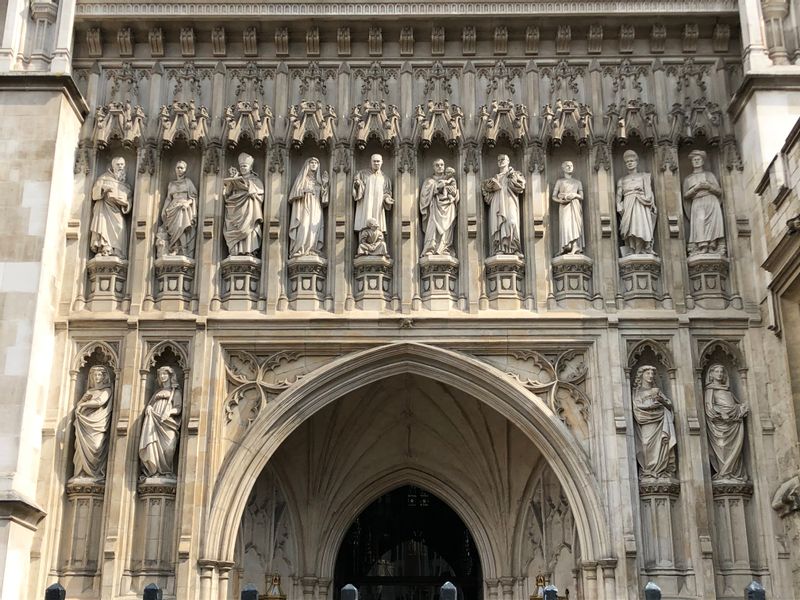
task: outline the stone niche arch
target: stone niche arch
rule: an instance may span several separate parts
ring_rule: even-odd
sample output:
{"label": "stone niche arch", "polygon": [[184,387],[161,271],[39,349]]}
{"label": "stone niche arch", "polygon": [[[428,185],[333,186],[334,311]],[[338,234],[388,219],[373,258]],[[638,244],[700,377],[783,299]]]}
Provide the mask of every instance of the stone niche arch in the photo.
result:
{"label": "stone niche arch", "polygon": [[[582,561],[588,564],[611,564],[613,557],[609,520],[601,497],[600,486],[593,472],[588,458],[575,439],[542,400],[495,368],[473,357],[457,352],[418,343],[399,342],[356,352],[337,359],[309,374],[274,400],[271,410],[262,412],[238,445],[232,448],[221,468],[215,483],[201,551],[201,570],[221,571],[232,562],[240,521],[252,487],[271,458],[283,443],[312,416],[345,395],[372,383],[397,375],[412,374],[449,386],[470,396],[515,426],[536,448],[555,474],[574,514]],[[441,484],[424,473],[407,471],[376,476],[369,493],[352,498],[345,513],[336,519],[342,523],[330,530],[331,542],[344,535],[351,520],[371,501],[382,493],[407,482],[421,485],[436,493]],[[478,546],[486,579],[496,572],[483,549],[497,540],[487,540],[475,526],[476,518],[451,490],[439,489],[471,530]],[[326,544],[334,555],[320,558],[332,567],[338,546],[337,542]],[[616,588],[613,574],[604,569],[605,590]],[[201,586],[201,600],[211,599],[210,587]]]}

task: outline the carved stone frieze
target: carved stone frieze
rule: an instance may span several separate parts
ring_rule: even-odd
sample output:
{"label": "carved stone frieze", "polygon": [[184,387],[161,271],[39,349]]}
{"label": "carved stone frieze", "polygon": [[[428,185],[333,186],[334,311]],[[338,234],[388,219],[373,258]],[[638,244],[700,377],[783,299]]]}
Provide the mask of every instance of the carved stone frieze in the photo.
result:
{"label": "carved stone frieze", "polygon": [[459,106],[451,104],[447,101],[429,101],[426,106],[422,105],[417,106],[415,115],[416,125],[413,137],[425,148],[429,147],[433,139],[438,136],[451,147],[458,146],[462,140],[462,130],[463,112]]}
{"label": "carved stone frieze", "polygon": [[194,100],[186,102],[175,99],[170,106],[162,106],[159,117],[160,132],[159,137],[162,143],[167,147],[173,144],[175,140],[183,139],[192,147],[204,145],[208,136],[208,130],[210,119],[207,109],[203,106],[197,107]]}
{"label": "carved stone frieze", "polygon": [[271,109],[267,105],[262,106],[257,100],[253,101],[240,100],[226,108],[224,120],[226,132],[225,137],[229,146],[235,146],[243,140],[250,140],[257,149],[266,144],[272,136],[272,121],[273,117]]}
{"label": "carved stone frieze", "polygon": [[352,141],[358,149],[365,149],[368,139],[376,139],[385,147],[391,147],[395,145],[400,133],[400,116],[398,108],[394,105],[388,104],[383,100],[377,101],[371,101],[367,100],[353,108],[351,115],[352,131]]}
{"label": "carved stone frieze", "polygon": [[478,120],[478,139],[492,148],[500,140],[505,139],[513,145],[518,146],[524,144],[528,134],[528,110],[523,104],[516,104],[511,100],[493,101],[489,106],[484,105],[479,109]]}
{"label": "carved stone frieze", "polygon": [[337,120],[337,116],[333,106],[313,101],[303,100],[297,105],[291,106],[289,110],[289,143],[294,147],[300,147],[306,138],[310,138],[317,142],[320,146],[329,147],[334,144],[334,137]]}

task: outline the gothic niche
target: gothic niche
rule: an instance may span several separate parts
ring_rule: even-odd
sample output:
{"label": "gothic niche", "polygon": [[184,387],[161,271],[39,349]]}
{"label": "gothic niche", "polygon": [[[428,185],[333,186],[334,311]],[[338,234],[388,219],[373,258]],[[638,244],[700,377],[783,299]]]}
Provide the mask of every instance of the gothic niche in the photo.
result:
{"label": "gothic niche", "polygon": [[553,585],[558,589],[559,597],[572,598],[582,598],[580,582],[576,576],[581,554],[574,517],[560,483],[551,469],[545,465],[535,477],[533,485],[533,494],[526,506],[522,559],[522,568],[528,579],[531,598],[542,598],[544,589],[548,585]]}
{"label": "gothic niche", "polygon": [[145,358],[142,373],[142,386],[141,415],[138,420],[139,435],[137,440],[138,466],[137,473],[136,540],[132,557],[132,574],[138,580],[135,586],[142,588],[155,577],[161,587],[168,585],[174,562],[175,510],[176,493],[179,476],[179,455],[184,422],[189,411],[187,353],[183,345],[168,341],[155,344]]}
{"label": "gothic niche", "polygon": [[259,590],[269,590],[272,586],[273,576],[278,575],[284,583],[291,582],[293,577],[297,575],[297,540],[287,501],[275,471],[268,465],[256,481],[244,510],[235,551],[235,566],[232,579],[232,597],[240,597],[241,589],[251,584]]}
{"label": "gothic niche", "polygon": [[101,542],[100,533],[105,491],[106,476],[114,412],[115,388],[118,372],[117,348],[103,342],[93,342],[83,347],[78,353],[71,371],[71,397],[75,398],[70,429],[68,452],[72,468],[72,475],[66,484],[67,506],[65,510],[61,553],[65,570],[71,574],[93,576],[98,567]]}
{"label": "gothic niche", "polygon": [[586,301],[591,300],[593,295],[592,276],[593,260],[589,257],[587,216],[592,214],[589,204],[592,198],[586,185],[589,180],[585,153],[570,139],[558,147],[551,147],[547,161],[547,178],[549,184],[549,211],[551,222],[551,244],[554,293],[556,300],[562,303],[575,299]]}
{"label": "gothic niche", "polygon": [[110,311],[119,308],[126,296],[126,286],[128,270],[128,254],[131,236],[131,216],[133,205],[133,182],[135,178],[137,155],[132,149],[122,147],[115,142],[99,153],[96,161],[97,175],[88,191],[87,198],[88,214],[84,213],[88,228],[88,255],[87,268],[89,309],[97,311]]}
{"label": "gothic niche", "polygon": [[680,171],[682,175],[682,198],[688,257],[687,261],[691,296],[699,306],[709,309],[724,309],[730,300],[729,279],[729,267],[724,206],[726,199],[718,178],[719,152],[715,149],[709,149],[707,144],[702,149],[697,147],[687,152],[681,152]]}

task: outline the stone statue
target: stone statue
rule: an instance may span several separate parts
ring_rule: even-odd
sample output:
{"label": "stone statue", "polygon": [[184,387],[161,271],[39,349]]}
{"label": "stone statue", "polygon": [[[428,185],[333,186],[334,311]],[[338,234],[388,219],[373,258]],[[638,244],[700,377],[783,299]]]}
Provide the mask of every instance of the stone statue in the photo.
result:
{"label": "stone statue", "polygon": [[319,159],[313,157],[306,160],[291,188],[288,199],[291,206],[291,216],[289,228],[290,245],[289,250],[289,256],[294,257],[306,255],[318,255],[322,253],[324,241],[323,207],[328,205],[329,197],[329,173],[321,171]]}
{"label": "stone statue", "polygon": [[90,248],[97,256],[115,256],[121,258],[126,258],[127,238],[126,232],[125,215],[130,211],[132,190],[126,181],[125,159],[121,157],[113,157],[109,170],[98,177],[92,189],[93,210],[90,226]]}
{"label": "stone statue", "polygon": [[708,368],[705,382],[704,399],[708,437],[711,452],[710,457],[714,471],[713,480],[745,482],[747,478],[742,454],[743,450],[745,430],[744,419],[749,412],[748,407],[733,395],[730,389],[728,373],[724,365],[714,364]]}
{"label": "stone statue", "polygon": [[559,205],[560,254],[582,254],[584,246],[584,235],[582,201],[584,197],[582,182],[573,177],[574,166],[571,161],[564,161],[561,165],[563,176],[556,181],[552,194],[552,200]]}
{"label": "stone statue", "polygon": [[457,205],[459,201],[459,193],[455,176],[455,169],[450,167],[445,168],[444,160],[436,159],[433,164],[434,175],[424,181],[420,191],[419,208],[422,218],[422,227],[424,234],[424,239],[422,255],[454,255],[453,236],[457,213]]}
{"label": "stone statue", "polygon": [[656,383],[656,367],[645,364],[638,369],[633,388],[633,414],[636,425],[637,449],[637,457],[642,478],[662,478],[672,476],[676,470],[675,448],[677,441],[674,425],[673,408],[672,402],[660,391]]}
{"label": "stone statue", "polygon": [[[381,242],[385,236],[387,228],[386,223],[386,211],[391,209],[393,204],[391,180],[381,170],[383,160],[381,154],[373,154],[371,158],[371,168],[358,171],[355,176],[353,187],[353,196],[356,206],[354,230],[359,233],[359,253],[361,253],[361,232],[366,229],[371,229],[370,220],[375,220],[374,226],[381,232]],[[363,254],[375,254],[372,252],[366,252]],[[374,231],[367,235],[374,236]],[[383,249],[387,248],[383,243]]]}
{"label": "stone statue", "polygon": [[258,254],[261,247],[263,216],[264,184],[251,170],[255,158],[243,152],[238,158],[239,170],[234,167],[229,168],[229,177],[224,180],[223,196],[225,205],[224,234],[230,256],[252,256]]}
{"label": "stone statue", "polygon": [[73,479],[99,481],[104,480],[105,476],[108,447],[108,430],[111,418],[113,389],[107,367],[96,365],[89,369],[87,380],[87,390],[77,402],[74,413],[75,447],[73,460],[74,468]]}
{"label": "stone statue", "polygon": [[162,224],[157,235],[157,244],[161,249],[158,256],[184,256],[193,259],[195,248],[198,192],[193,182],[186,177],[187,163],[181,160],[176,163],[175,167],[176,179],[169,182],[166,196],[161,214]]}
{"label": "stone statue", "polygon": [[174,368],[162,365],[157,371],[156,378],[157,391],[153,394],[144,410],[139,448],[139,455],[141,462],[142,474],[144,478],[159,477],[175,479],[173,460],[176,450],[179,435],[182,406],[182,396]]}
{"label": "stone statue", "polygon": [[376,256],[388,256],[388,251],[383,233],[380,229],[378,223],[375,219],[371,218],[367,222],[366,227],[359,232],[359,243],[357,251],[357,256],[363,256],[367,255]]}
{"label": "stone statue", "polygon": [[497,175],[482,182],[482,191],[485,203],[489,205],[488,231],[490,243],[490,251],[491,255],[504,254],[521,256],[519,196],[525,191],[526,182],[523,174],[513,169],[510,165],[510,158],[504,154],[500,154],[497,159],[499,171]]}
{"label": "stone statue", "polygon": [[620,215],[620,231],[628,254],[655,254],[653,248],[654,234],[657,212],[652,186],[651,173],[639,173],[638,168],[639,158],[635,151],[629,150],[624,153],[623,157],[628,173],[617,181],[616,202],[617,211]]}
{"label": "stone statue", "polygon": [[683,183],[683,199],[686,206],[691,205],[687,213],[690,220],[690,233],[688,245],[689,256],[704,253],[726,254],[726,247],[723,216],[721,206],[722,189],[713,173],[704,169],[707,153],[701,150],[693,150],[689,155],[693,169],[693,173],[686,177]]}

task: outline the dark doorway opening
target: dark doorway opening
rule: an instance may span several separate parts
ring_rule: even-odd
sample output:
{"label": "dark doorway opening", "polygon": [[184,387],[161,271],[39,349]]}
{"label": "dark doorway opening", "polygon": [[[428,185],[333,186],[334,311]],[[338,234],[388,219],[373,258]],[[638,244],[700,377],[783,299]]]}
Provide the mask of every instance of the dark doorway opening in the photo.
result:
{"label": "dark doorway opening", "polygon": [[413,486],[404,486],[382,496],[367,507],[356,519],[346,533],[337,556],[334,577],[335,600],[339,600],[340,590],[345,584],[353,584],[359,591],[359,600],[438,600],[440,587],[448,580],[457,587],[459,600],[482,600],[482,571],[475,543],[465,524],[451,508],[429,492]]}

